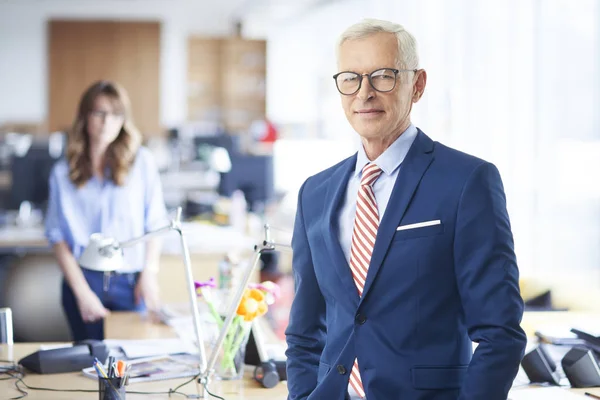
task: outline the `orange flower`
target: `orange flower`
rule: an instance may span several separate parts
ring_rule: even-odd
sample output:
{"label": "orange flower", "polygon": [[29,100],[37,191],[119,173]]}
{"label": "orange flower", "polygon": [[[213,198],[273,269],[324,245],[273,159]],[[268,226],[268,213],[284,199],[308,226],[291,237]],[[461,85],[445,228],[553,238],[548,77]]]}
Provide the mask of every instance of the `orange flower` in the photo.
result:
{"label": "orange flower", "polygon": [[243,316],[245,321],[251,321],[256,318],[263,315],[267,312],[268,308],[267,304],[265,300],[265,296],[263,292],[257,289],[246,289],[236,312],[238,315]]}

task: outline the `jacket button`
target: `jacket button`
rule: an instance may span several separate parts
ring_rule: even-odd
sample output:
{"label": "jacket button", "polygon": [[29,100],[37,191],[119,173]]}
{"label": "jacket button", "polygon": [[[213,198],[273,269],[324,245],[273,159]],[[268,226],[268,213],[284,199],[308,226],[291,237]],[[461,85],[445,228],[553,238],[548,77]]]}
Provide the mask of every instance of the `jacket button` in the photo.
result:
{"label": "jacket button", "polygon": [[340,375],[344,375],[346,372],[346,368],[342,365],[337,365],[337,370]]}
{"label": "jacket button", "polygon": [[357,323],[361,325],[365,323],[367,319],[365,315],[361,314],[357,314],[355,319]]}

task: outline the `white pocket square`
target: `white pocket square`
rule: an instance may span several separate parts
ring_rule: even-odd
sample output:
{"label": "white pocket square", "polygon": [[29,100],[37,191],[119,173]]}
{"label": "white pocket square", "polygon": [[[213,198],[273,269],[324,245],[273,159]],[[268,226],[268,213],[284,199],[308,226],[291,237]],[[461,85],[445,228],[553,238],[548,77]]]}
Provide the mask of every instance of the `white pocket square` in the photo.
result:
{"label": "white pocket square", "polygon": [[424,227],[437,225],[441,224],[441,220],[430,220],[432,221],[428,221],[416,223],[405,225],[398,226],[396,230],[398,231],[412,229]]}

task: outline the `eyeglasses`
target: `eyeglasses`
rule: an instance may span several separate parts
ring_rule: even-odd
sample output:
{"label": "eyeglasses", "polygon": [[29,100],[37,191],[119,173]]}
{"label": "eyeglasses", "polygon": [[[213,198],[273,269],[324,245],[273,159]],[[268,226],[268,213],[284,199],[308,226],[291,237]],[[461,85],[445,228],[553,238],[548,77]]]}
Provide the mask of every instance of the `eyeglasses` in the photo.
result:
{"label": "eyeglasses", "polygon": [[104,120],[109,116],[114,119],[123,120],[126,116],[122,113],[114,112],[110,112],[99,110],[93,110],[90,112],[90,116],[96,118],[103,120]]}
{"label": "eyeglasses", "polygon": [[367,76],[370,84],[373,89],[379,92],[390,92],[395,88],[398,72],[412,72],[416,73],[418,69],[397,69],[383,68],[374,71],[369,74],[359,74],[355,72],[347,71],[338,73],[333,76],[338,90],[342,95],[352,95],[356,93],[360,90],[363,81],[362,77]]}

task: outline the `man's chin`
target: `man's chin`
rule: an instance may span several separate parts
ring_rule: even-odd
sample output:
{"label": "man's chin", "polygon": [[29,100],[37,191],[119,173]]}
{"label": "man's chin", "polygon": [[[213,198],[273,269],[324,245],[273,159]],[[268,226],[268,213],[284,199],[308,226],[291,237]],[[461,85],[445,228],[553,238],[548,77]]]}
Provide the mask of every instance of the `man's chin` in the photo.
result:
{"label": "man's chin", "polygon": [[360,136],[365,139],[370,139],[375,138],[381,136],[381,129],[379,128],[379,124],[372,124],[369,126],[358,126],[354,129],[359,135]]}

